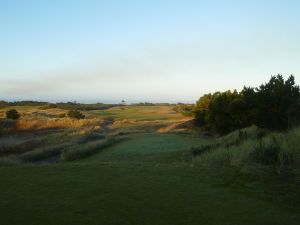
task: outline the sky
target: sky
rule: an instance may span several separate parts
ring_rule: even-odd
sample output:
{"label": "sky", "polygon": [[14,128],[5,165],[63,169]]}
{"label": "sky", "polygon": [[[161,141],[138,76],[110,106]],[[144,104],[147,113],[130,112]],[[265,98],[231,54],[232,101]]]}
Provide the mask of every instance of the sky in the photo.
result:
{"label": "sky", "polygon": [[193,103],[202,95],[208,92],[221,91],[236,89],[240,90],[244,85],[255,86],[267,81],[271,75],[282,74],[286,77],[293,74],[299,84],[300,72],[300,1],[296,0],[180,0],[97,0],[19,0],[0,0],[0,99],[12,101],[19,100],[68,101],[117,103],[124,99],[128,102],[180,102]]}

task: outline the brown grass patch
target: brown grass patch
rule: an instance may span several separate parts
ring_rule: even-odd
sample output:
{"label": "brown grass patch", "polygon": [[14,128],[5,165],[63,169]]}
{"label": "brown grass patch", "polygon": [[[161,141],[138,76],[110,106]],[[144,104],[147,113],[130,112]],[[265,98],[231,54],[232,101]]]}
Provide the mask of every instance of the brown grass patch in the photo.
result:
{"label": "brown grass patch", "polygon": [[193,126],[193,120],[190,120],[182,122],[169,125],[161,128],[156,131],[159,133],[164,133],[176,131],[184,131],[192,128]]}
{"label": "brown grass patch", "polygon": [[86,119],[76,120],[68,118],[64,118],[60,119],[57,118],[53,119],[21,119],[16,122],[14,129],[16,131],[40,130],[42,129],[61,128],[71,128],[90,127],[97,127],[103,121],[100,119]]}

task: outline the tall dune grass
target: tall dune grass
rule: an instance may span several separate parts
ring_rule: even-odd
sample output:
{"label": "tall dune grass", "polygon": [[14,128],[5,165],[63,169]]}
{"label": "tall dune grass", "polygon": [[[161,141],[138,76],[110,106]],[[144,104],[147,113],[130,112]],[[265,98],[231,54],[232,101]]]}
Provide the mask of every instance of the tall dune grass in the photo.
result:
{"label": "tall dune grass", "polygon": [[19,165],[21,162],[21,160],[17,157],[13,155],[11,156],[1,157],[0,160],[0,166],[10,166]]}
{"label": "tall dune grass", "polygon": [[33,150],[25,153],[20,156],[20,159],[25,162],[36,162],[42,160],[58,155],[58,159],[59,158],[62,151],[67,148],[71,146],[72,146],[73,143],[66,142],[68,143],[62,143],[50,146],[46,146],[39,148]]}
{"label": "tall dune grass", "polygon": [[297,168],[300,164],[300,147],[299,143],[300,137],[300,127],[291,131],[280,133],[273,132],[269,133],[256,127],[251,127],[238,131],[234,132],[226,136],[219,139],[218,142],[213,145],[205,146],[201,146],[195,149],[193,149],[194,161],[204,164],[215,165],[229,165],[242,168],[247,165],[256,165],[270,166],[276,169],[278,173],[280,173],[287,168]]}
{"label": "tall dune grass", "polygon": [[35,148],[40,146],[44,144],[45,142],[46,141],[40,138],[31,139],[20,141],[18,139],[12,138],[6,138],[6,141],[0,143],[0,156],[6,156],[14,154],[21,154]]}
{"label": "tall dune grass", "polygon": [[86,119],[76,120],[68,118],[56,118],[54,119],[21,119],[17,121],[14,127],[15,132],[16,131],[37,130],[55,128],[77,128],[90,126],[89,127],[95,126],[99,126],[102,120],[100,119]]}

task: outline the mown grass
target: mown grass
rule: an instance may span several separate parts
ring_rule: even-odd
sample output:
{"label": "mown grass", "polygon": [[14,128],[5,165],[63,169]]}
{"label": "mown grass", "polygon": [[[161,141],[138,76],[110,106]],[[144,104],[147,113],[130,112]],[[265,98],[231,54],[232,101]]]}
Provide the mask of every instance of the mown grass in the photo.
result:
{"label": "mown grass", "polygon": [[194,146],[198,146],[200,144],[206,144],[211,143],[209,139],[201,138],[194,136],[189,135],[169,134],[164,134],[154,133],[150,134],[146,133],[147,134],[141,133],[143,134],[138,134],[130,135],[128,140],[122,142],[112,146],[86,160],[88,162],[108,162],[112,161],[127,162],[143,162],[147,161],[156,162],[169,161],[167,162],[177,161],[181,161],[182,162],[186,160],[186,156],[190,158],[189,149]]}
{"label": "mown grass", "polygon": [[[115,137],[101,133],[100,127],[88,126],[64,129],[58,133],[47,134],[48,142],[44,145],[16,155],[0,158],[0,224],[5,225],[35,225],[70,224],[141,225],[154,224],[191,225],[196,224],[227,225],[238,224],[248,225],[261,224],[265,225],[300,224],[300,190],[296,178],[297,159],[300,133],[299,129],[284,133],[270,133],[253,127],[238,131],[219,139],[200,137],[191,132],[187,134],[181,133],[155,133],[156,127],[174,121],[179,121],[186,118],[172,113],[169,108],[162,108],[155,113],[155,107],[144,106],[130,107],[126,106],[103,111],[122,111],[115,114],[115,121],[121,121],[104,130],[114,133]],[[126,128],[129,123],[139,133],[126,135],[128,139],[118,142],[118,126]],[[30,163],[43,161],[61,154],[64,160],[68,161],[42,165]],[[275,160],[267,163],[260,160],[268,157],[270,148]],[[101,120],[112,116],[100,113],[97,117]],[[290,168],[294,171],[283,174],[284,168]],[[287,163],[285,153],[294,160]],[[93,111],[94,117],[100,111]],[[274,152],[273,145],[278,146]],[[265,175],[260,172],[269,171]],[[153,133],[141,133],[147,131]],[[163,117],[169,118],[159,120]]]}
{"label": "mown grass", "polygon": [[[42,224],[46,225],[59,224],[102,224],[111,225],[120,224],[124,225],[171,224],[177,225],[190,224],[209,224],[214,225],[233,224],[254,225],[252,224],[279,225],[285,224],[294,225],[299,225],[299,214],[293,203],[289,206],[277,202],[272,196],[278,193],[269,194],[263,184],[244,180],[242,185],[235,183],[236,179],[243,180],[235,172],[228,169],[222,168],[222,173],[211,169],[199,168],[184,166],[175,166],[171,164],[155,165],[151,164],[123,163],[98,164],[94,163],[77,163],[75,164],[62,164],[41,166],[0,168],[1,183],[0,188],[0,213],[2,225],[35,225]],[[245,188],[245,181],[249,186]]]}
{"label": "mown grass", "polygon": [[98,110],[91,112],[95,115],[101,116],[104,117],[108,117],[121,120],[126,119],[131,119],[139,121],[144,121],[163,120],[176,119],[185,118],[184,116],[180,114],[173,111],[172,106],[123,106],[121,107],[115,107],[105,110]]}

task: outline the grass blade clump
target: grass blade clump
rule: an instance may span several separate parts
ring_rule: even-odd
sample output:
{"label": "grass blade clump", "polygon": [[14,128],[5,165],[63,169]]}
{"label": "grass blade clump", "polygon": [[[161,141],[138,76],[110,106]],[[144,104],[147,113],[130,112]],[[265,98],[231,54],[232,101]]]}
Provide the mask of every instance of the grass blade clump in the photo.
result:
{"label": "grass blade clump", "polygon": [[192,147],[191,149],[193,156],[195,156],[200,155],[209,151],[214,147],[211,145],[203,145],[205,146],[196,147]]}
{"label": "grass blade clump", "polygon": [[16,141],[13,137],[10,141],[10,139],[6,142],[8,143],[2,143],[0,146],[0,156],[5,156],[17,154],[22,154],[40,146],[43,144],[44,144],[44,140],[37,138],[39,139],[32,139],[24,142],[18,143],[20,144],[15,144]]}
{"label": "grass blade clump", "polygon": [[73,144],[71,143],[61,143],[63,144],[59,144],[52,146],[39,148],[29,152],[25,153],[20,156],[21,160],[25,162],[35,162],[49,158],[50,158],[56,155],[60,155],[63,150],[71,146]]}
{"label": "grass blade clump", "polygon": [[94,154],[107,147],[117,143],[125,139],[123,136],[123,138],[119,137],[120,138],[108,138],[104,140],[102,140],[90,142],[86,144],[78,144],[67,149],[62,153],[62,160],[67,161],[73,161],[82,159]]}
{"label": "grass blade clump", "polygon": [[255,127],[251,127],[242,130],[233,132],[219,139],[217,143],[213,145],[203,146],[191,149],[196,161],[206,164],[225,164],[242,167],[246,164],[251,165],[259,164],[265,166],[274,166],[277,168],[283,169],[289,166],[296,164],[295,161],[299,161],[300,151],[299,144],[298,144],[300,137],[300,128],[284,133],[268,133],[264,130]]}
{"label": "grass blade clump", "polygon": [[15,156],[8,156],[4,157],[1,157],[0,160],[0,167],[3,166],[12,166],[20,164],[21,162],[19,158]]}
{"label": "grass blade clump", "polygon": [[255,162],[267,165],[275,165],[280,163],[280,162],[284,163],[286,162],[288,163],[290,161],[291,157],[289,154],[282,151],[280,144],[277,139],[273,136],[271,140],[267,139],[259,141],[259,142],[254,148],[250,155],[251,159]]}

